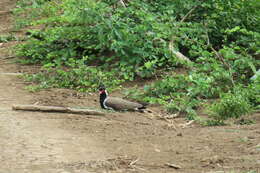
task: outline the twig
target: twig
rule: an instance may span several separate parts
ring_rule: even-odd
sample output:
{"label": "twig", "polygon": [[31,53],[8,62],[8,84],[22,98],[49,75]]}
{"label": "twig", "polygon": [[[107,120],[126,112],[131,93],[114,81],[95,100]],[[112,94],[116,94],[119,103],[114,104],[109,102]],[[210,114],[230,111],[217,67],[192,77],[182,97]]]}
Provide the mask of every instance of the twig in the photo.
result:
{"label": "twig", "polygon": [[22,73],[0,73],[0,75],[4,75],[15,76],[20,76],[24,74]]}
{"label": "twig", "polygon": [[174,45],[173,47],[174,43],[173,44],[174,40],[174,37],[170,40],[169,45],[169,49],[171,52],[173,54],[178,58],[187,62],[191,62],[191,60],[180,52],[174,49]]}
{"label": "twig", "polygon": [[133,167],[136,169],[140,170],[144,172],[147,172],[147,170],[143,168],[138,167],[134,165]]}
{"label": "twig", "polygon": [[169,123],[166,125],[170,128],[172,128],[176,131],[177,131],[176,124],[174,121],[175,120],[170,120],[166,119],[164,120]]}
{"label": "twig", "polygon": [[132,166],[139,161],[139,158],[135,159],[137,160],[131,161],[129,165]]}
{"label": "twig", "polygon": [[206,31],[207,42],[207,46],[209,46],[212,51],[213,51],[216,56],[229,71],[231,78],[232,79],[230,79],[233,86],[235,86],[234,78],[233,78],[231,65],[227,62],[226,62],[224,58],[220,53],[215,50],[210,42],[209,35],[208,37],[208,32]]}
{"label": "twig", "polygon": [[126,8],[126,6],[123,0],[119,0],[120,4],[125,8]]}
{"label": "twig", "polygon": [[235,86],[235,83],[233,78],[231,65],[225,61],[224,57],[220,54],[211,46],[212,51],[215,53],[215,54],[220,60],[225,67],[226,65],[226,68],[228,68],[231,78],[232,85]]}
{"label": "twig", "polygon": [[179,112],[174,114],[163,116],[163,118],[170,119],[174,119],[180,116],[180,113]]}
{"label": "twig", "polygon": [[194,6],[181,20],[180,22],[184,22],[189,16],[198,6]]}
{"label": "twig", "polygon": [[196,121],[192,120],[187,123],[179,125],[183,128],[185,128],[195,122]]}
{"label": "twig", "polygon": [[[169,49],[171,52],[172,53],[178,58],[187,62],[191,62],[191,60],[180,52],[176,50],[175,51],[173,44],[174,46],[174,36],[173,36],[169,43]],[[198,6],[194,6],[181,20],[180,23],[181,21],[181,23],[185,21],[189,16]],[[177,29],[179,27],[178,25]]]}
{"label": "twig", "polygon": [[174,164],[170,163],[166,163],[165,165],[171,168],[177,169],[181,169],[181,166]]}

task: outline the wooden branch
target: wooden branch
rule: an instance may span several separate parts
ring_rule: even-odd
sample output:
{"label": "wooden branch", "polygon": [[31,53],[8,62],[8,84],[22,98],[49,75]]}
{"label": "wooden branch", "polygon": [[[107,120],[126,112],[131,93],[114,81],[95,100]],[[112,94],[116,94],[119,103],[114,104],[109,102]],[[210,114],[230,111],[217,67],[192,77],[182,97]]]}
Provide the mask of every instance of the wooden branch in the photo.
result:
{"label": "wooden branch", "polygon": [[68,113],[77,114],[94,115],[106,115],[103,112],[97,111],[86,109],[78,109],[66,107],[47,106],[30,105],[13,105],[12,108],[14,110],[31,111],[49,112],[53,112]]}
{"label": "wooden branch", "polygon": [[184,22],[189,16],[198,6],[194,6],[181,20],[180,22]]}
{"label": "wooden branch", "polygon": [[177,169],[181,169],[181,166],[171,163],[166,163],[165,165],[171,168]]}
{"label": "wooden branch", "polygon": [[173,39],[172,39],[169,44],[169,49],[171,52],[172,53],[178,58],[178,59],[183,60],[190,63],[191,61],[191,60],[180,52],[174,49],[173,43]]}
{"label": "wooden branch", "polygon": [[195,122],[196,121],[192,120],[184,124],[179,125],[183,128],[186,128],[187,127]]}
{"label": "wooden branch", "polygon": [[[183,60],[189,63],[191,62],[191,60],[180,52],[174,49],[174,42],[173,44],[174,40],[174,38],[173,36],[169,43],[169,49],[178,59]],[[194,6],[181,20],[180,23],[181,21],[181,23],[185,21],[189,16],[198,6]]]}
{"label": "wooden branch", "polygon": [[[170,40],[169,45],[169,49],[171,53],[175,55],[178,59],[188,62],[191,62],[191,60],[180,52],[174,49],[174,42],[173,44],[174,40],[174,37]],[[153,42],[158,41],[163,43],[166,41],[160,38],[155,38],[157,39],[153,39]]]}
{"label": "wooden branch", "polygon": [[125,9],[126,7],[126,6],[123,0],[119,0],[119,2]]}
{"label": "wooden branch", "polygon": [[213,51],[216,56],[229,71],[230,75],[231,75],[231,79],[230,79],[233,86],[235,86],[234,78],[232,74],[232,69],[231,65],[227,62],[226,62],[224,58],[219,52],[214,49],[209,39],[208,32],[206,31],[207,42],[207,46],[209,46],[212,51]]}
{"label": "wooden branch", "polygon": [[4,75],[15,76],[20,76],[24,74],[22,73],[1,73],[0,71],[0,75]]}

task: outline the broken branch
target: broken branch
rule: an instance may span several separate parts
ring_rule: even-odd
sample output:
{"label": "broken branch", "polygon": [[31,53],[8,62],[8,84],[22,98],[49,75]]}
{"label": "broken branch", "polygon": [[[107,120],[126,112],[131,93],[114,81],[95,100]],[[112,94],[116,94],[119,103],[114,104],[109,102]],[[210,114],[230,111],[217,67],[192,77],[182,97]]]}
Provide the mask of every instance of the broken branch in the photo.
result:
{"label": "broken branch", "polygon": [[174,49],[173,42],[174,39],[172,39],[169,43],[169,49],[171,52],[172,53],[178,58],[178,59],[183,60],[187,62],[191,62],[191,60],[180,52]]}
{"label": "broken branch", "polygon": [[125,9],[126,7],[126,6],[123,0],[119,0],[119,2]]}
{"label": "broken branch", "polygon": [[165,165],[171,168],[177,169],[181,169],[181,166],[174,164],[170,163],[166,163]]}
{"label": "broken branch", "polygon": [[230,79],[233,86],[235,86],[234,78],[232,74],[232,70],[231,65],[227,62],[226,62],[224,58],[219,52],[215,50],[210,41],[209,36],[207,30],[206,31],[207,42],[207,46],[209,46],[212,51],[213,51],[216,56],[221,62],[228,70],[230,74]]}
{"label": "broken branch", "polygon": [[53,112],[68,113],[77,114],[94,115],[106,115],[103,112],[97,111],[86,109],[78,109],[66,107],[47,106],[30,105],[13,105],[12,108],[14,110],[31,111],[49,112]]}
{"label": "broken branch", "polygon": [[198,6],[194,6],[181,20],[180,22],[184,22],[189,16]]}

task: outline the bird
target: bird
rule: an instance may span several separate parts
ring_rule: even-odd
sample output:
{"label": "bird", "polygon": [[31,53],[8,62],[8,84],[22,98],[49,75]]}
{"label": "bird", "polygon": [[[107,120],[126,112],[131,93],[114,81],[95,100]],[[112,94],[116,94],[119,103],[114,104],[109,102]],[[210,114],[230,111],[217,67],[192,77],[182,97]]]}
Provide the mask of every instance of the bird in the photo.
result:
{"label": "bird", "polygon": [[106,109],[118,111],[136,111],[143,112],[144,109],[146,109],[145,105],[138,103],[132,102],[121,98],[115,97],[109,97],[106,89],[104,86],[100,86],[99,89],[100,100],[100,104],[101,108]]}

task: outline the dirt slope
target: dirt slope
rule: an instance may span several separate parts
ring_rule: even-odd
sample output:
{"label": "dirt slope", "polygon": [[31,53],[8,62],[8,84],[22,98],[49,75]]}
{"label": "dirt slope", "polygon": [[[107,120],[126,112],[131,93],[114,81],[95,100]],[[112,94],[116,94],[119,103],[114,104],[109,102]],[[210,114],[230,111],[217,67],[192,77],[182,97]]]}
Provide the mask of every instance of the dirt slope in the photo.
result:
{"label": "dirt slope", "polygon": [[[0,173],[87,173],[91,172],[110,173],[144,172],[151,173],[171,173],[178,172],[189,173],[230,171],[235,172],[246,172],[251,171],[260,172],[260,115],[254,115],[257,124],[246,126],[204,127],[197,125],[192,125],[186,128],[181,128],[180,124],[185,123],[184,119],[176,119],[172,123],[147,114],[135,113],[110,113],[103,117],[53,113],[19,112],[11,110],[11,104],[32,104],[79,107],[93,107],[98,108],[97,95],[79,94],[74,91],[63,89],[54,89],[33,93],[28,92],[23,88],[27,85],[14,73],[22,73],[30,71],[37,67],[14,64],[12,59],[6,59],[10,54],[11,45],[16,43],[10,42],[0,45],[0,169]],[[15,5],[15,0],[0,0],[0,35],[11,31],[11,17],[9,12]],[[175,169],[164,165],[170,163],[180,165],[182,169]]]}

